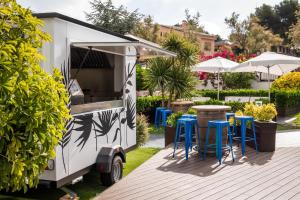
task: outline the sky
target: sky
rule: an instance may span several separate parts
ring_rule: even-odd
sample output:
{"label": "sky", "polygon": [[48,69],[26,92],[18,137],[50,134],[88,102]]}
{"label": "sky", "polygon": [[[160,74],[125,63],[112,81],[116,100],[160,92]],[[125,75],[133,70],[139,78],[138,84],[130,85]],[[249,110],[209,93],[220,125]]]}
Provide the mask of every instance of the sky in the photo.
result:
{"label": "sky", "polygon": [[[156,23],[167,25],[173,25],[182,21],[185,16],[184,10],[189,9],[192,14],[195,14],[198,10],[201,15],[200,24],[204,26],[207,31],[212,34],[219,34],[222,38],[226,39],[230,33],[230,31],[224,22],[225,17],[229,17],[233,11],[241,15],[241,19],[245,18],[255,11],[255,8],[260,6],[263,4],[273,5],[278,4],[282,0],[113,0],[113,2],[116,6],[123,5],[129,10],[132,11],[138,9],[140,13],[153,16]],[[85,12],[91,11],[90,7],[89,0],[17,0],[22,6],[29,8],[35,12],[58,12],[83,21],[86,21],[85,16]]]}

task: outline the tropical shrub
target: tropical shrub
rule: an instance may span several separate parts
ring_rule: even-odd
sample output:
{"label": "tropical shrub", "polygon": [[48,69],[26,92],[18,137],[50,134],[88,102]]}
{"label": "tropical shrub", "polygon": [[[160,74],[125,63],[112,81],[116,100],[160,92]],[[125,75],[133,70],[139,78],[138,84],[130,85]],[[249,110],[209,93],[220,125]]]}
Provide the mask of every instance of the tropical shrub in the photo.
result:
{"label": "tropical shrub", "polygon": [[277,112],[274,104],[265,104],[261,106],[257,106],[257,109],[255,113],[255,119],[259,121],[270,121],[277,116]]}
{"label": "tropical shrub", "polygon": [[251,116],[256,117],[257,108],[260,107],[252,103],[247,103],[244,108],[244,110],[243,114],[246,116]]}
{"label": "tropical shrub", "polygon": [[197,114],[197,110],[193,109],[194,108],[189,108],[187,112],[187,114],[196,115]]}
{"label": "tropical shrub", "polygon": [[184,114],[183,112],[179,111],[180,112],[173,113],[169,116],[167,120],[167,124],[172,127],[176,127],[177,120]]}
{"label": "tropical shrub", "polygon": [[[156,88],[160,89],[162,94],[162,99],[164,99],[166,89],[169,80],[169,76],[170,70],[172,64],[171,60],[161,57],[156,58],[152,59],[148,62],[147,69],[145,72],[145,75],[146,87],[153,90]],[[164,101],[162,101],[162,106],[164,106]]]}
{"label": "tropical shrub", "polygon": [[144,145],[148,140],[150,135],[149,132],[149,124],[145,115],[141,114],[137,114],[136,121],[136,135],[137,145],[140,146]]}
{"label": "tropical shrub", "polygon": [[272,84],[271,88],[277,90],[300,90],[300,72],[292,72],[288,73],[275,80]]}
{"label": "tropical shrub", "polygon": [[266,104],[259,106],[252,103],[250,103],[245,105],[244,111],[242,111],[240,110],[235,113],[236,116],[252,116],[258,121],[270,121],[276,117],[277,116],[277,112],[274,104],[268,103],[270,104]]}
{"label": "tropical shrub", "polygon": [[28,187],[35,187],[38,183],[38,177],[46,167],[49,159],[55,157],[55,148],[62,137],[66,121],[69,119],[69,111],[66,105],[68,101],[68,94],[62,82],[62,76],[58,70],[54,70],[52,76],[43,71],[39,66],[42,56],[39,51],[43,43],[50,40],[50,36],[40,30],[42,23],[39,19],[33,17],[30,10],[22,8],[15,0],[2,0],[0,10],[0,25],[1,33],[0,42],[1,46],[0,51],[0,137],[0,190],[4,189],[14,191],[23,189],[25,192]]}

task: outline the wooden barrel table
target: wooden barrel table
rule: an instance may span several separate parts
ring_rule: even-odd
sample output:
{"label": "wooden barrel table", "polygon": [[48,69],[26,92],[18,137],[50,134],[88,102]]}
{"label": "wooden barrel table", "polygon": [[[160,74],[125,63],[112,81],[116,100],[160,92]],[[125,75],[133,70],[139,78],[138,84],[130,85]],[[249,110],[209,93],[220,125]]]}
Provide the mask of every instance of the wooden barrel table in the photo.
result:
{"label": "wooden barrel table", "polygon": [[[205,140],[207,127],[208,125],[208,121],[215,120],[226,120],[226,112],[231,110],[231,106],[217,105],[200,105],[191,107],[197,111],[197,118],[200,128],[200,135],[201,149],[203,149],[205,144]],[[215,128],[211,128],[210,131],[209,143],[215,143],[216,139],[215,141],[216,135]],[[223,138],[223,145],[224,143],[225,145],[227,137],[227,133]],[[210,151],[210,153],[214,153],[216,151]],[[224,131],[225,133],[225,128]]]}
{"label": "wooden barrel table", "polygon": [[190,107],[194,105],[194,102],[192,101],[174,101],[176,102],[172,102],[171,105],[171,110],[174,112],[178,112],[180,111],[185,113],[186,112],[187,112]]}

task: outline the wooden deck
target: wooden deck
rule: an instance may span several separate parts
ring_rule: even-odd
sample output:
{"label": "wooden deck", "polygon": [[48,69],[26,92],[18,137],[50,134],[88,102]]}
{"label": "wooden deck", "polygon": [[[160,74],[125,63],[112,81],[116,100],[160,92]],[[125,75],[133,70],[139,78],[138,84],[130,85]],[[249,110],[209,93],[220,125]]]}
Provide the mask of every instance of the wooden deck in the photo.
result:
{"label": "wooden deck", "polygon": [[172,148],[168,148],[161,151],[130,174],[119,182],[106,190],[94,199],[99,200],[136,199],[140,200],[145,199],[157,200],[155,199],[207,199],[211,200],[216,199],[256,199],[281,199],[285,200],[290,199],[300,200],[300,147],[295,147],[279,148],[273,153],[261,153],[256,154],[254,150],[247,146],[246,157],[242,158],[240,154],[240,149],[235,148],[236,161],[233,164],[231,156],[226,157],[222,165],[218,165],[217,161],[215,157],[209,157],[204,161],[199,160],[196,152],[190,154],[189,160],[185,162],[184,155],[184,150],[179,150],[174,160],[172,157]]}

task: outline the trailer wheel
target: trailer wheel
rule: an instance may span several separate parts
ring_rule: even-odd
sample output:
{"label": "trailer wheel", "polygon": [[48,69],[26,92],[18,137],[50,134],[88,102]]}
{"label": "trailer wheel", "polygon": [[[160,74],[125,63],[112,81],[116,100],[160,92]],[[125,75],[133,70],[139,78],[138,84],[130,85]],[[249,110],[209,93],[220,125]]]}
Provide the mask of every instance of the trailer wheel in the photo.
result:
{"label": "trailer wheel", "polygon": [[102,184],[106,186],[110,186],[117,182],[122,178],[123,172],[123,163],[121,157],[117,155],[118,156],[115,156],[112,163],[111,170],[109,173],[101,173],[100,176]]}

